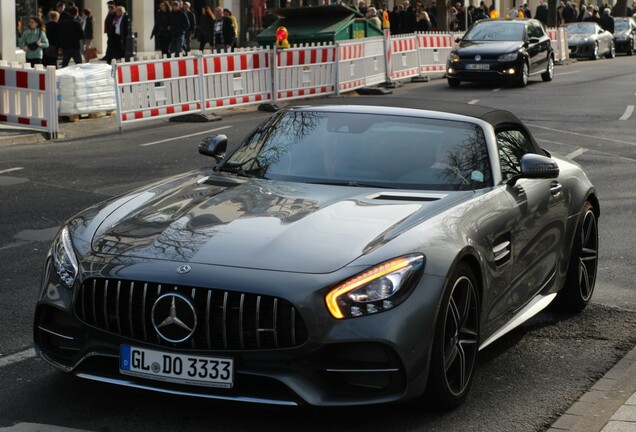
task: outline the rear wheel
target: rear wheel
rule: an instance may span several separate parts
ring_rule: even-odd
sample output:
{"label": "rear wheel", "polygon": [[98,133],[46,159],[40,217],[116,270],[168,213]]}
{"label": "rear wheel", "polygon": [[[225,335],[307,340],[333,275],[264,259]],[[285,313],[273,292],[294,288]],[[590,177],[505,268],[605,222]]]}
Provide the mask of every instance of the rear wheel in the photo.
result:
{"label": "rear wheel", "polygon": [[467,396],[472,383],[473,374],[478,352],[479,330],[479,309],[476,279],[472,270],[466,263],[460,263],[449,279],[449,283],[443,297],[435,331],[435,337],[432,350],[429,383],[427,391],[430,400],[440,408],[449,409],[459,406]]}
{"label": "rear wheel", "polygon": [[595,42],[595,45],[594,45],[592,54],[590,58],[592,60],[597,60],[599,57],[599,46],[598,42]]}
{"label": "rear wheel", "polygon": [[550,55],[548,59],[548,65],[546,70],[541,76],[543,81],[550,81],[553,79],[554,73],[554,60],[552,56]]}
{"label": "rear wheel", "polygon": [[598,227],[596,215],[591,204],[587,201],[583,206],[577,227],[576,235],[572,249],[565,283],[557,298],[559,307],[564,310],[574,312],[579,312],[587,306],[593,294],[597,274],[598,254]]}
{"label": "rear wheel", "polygon": [[626,52],[627,57],[628,56],[632,56],[634,52],[634,40],[630,38]]}
{"label": "rear wheel", "polygon": [[459,87],[461,83],[460,80],[452,78],[448,78],[448,85],[451,87]]}

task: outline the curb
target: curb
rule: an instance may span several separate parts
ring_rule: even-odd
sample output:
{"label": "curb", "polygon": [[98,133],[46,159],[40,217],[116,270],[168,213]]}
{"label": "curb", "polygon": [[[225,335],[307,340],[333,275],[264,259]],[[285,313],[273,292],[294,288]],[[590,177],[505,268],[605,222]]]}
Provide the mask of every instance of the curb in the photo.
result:
{"label": "curb", "polygon": [[636,347],[629,352],[575,403],[549,428],[547,432],[561,432],[565,431],[576,432],[636,432]]}

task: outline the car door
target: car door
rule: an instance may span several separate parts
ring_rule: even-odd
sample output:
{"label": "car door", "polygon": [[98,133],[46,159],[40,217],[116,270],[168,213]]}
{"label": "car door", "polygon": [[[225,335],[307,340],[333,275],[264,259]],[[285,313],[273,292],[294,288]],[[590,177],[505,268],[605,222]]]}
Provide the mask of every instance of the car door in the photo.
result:
{"label": "car door", "polygon": [[[515,224],[511,238],[511,247],[512,259],[509,267],[508,312],[513,313],[528,302],[531,298],[554,282],[558,269],[561,247],[564,238],[568,211],[559,179],[536,179],[522,178],[511,184],[506,184],[506,193],[514,208]],[[535,148],[526,131],[510,125],[496,130],[501,171],[503,182],[519,174],[521,157],[527,153],[535,153]]]}
{"label": "car door", "polygon": [[539,25],[533,21],[528,21],[527,25],[528,45],[528,54],[530,58],[530,73],[542,72],[547,67],[548,51],[550,47],[550,41],[540,25]]}

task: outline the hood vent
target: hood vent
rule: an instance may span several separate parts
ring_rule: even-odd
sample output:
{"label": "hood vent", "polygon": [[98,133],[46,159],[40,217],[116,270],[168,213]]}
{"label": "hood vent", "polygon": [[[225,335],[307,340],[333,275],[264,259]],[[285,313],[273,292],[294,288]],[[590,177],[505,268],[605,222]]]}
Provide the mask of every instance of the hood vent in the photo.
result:
{"label": "hood vent", "polygon": [[404,201],[409,201],[430,202],[439,200],[447,196],[444,194],[425,193],[411,192],[395,192],[390,191],[386,192],[382,192],[372,195],[367,198],[377,200]]}

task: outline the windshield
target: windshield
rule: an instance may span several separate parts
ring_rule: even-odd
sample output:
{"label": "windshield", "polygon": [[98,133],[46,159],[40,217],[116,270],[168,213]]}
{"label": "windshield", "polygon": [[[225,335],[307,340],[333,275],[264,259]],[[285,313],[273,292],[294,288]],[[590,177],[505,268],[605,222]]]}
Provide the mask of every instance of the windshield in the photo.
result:
{"label": "windshield", "polygon": [[573,24],[567,24],[567,34],[592,34],[596,33],[595,25],[592,23],[577,23]]}
{"label": "windshield", "polygon": [[524,22],[490,21],[483,21],[477,23],[470,28],[463,38],[463,40],[476,41],[524,41],[526,32]]}
{"label": "windshield", "polygon": [[245,176],[290,181],[355,186],[372,186],[390,188],[449,190],[471,189],[491,186],[492,180],[483,130],[475,124],[392,115],[373,115],[347,112],[293,111],[280,112],[250,135],[242,145],[220,166],[220,170]]}
{"label": "windshield", "polygon": [[623,31],[629,29],[629,22],[626,20],[615,20],[615,32]]}

